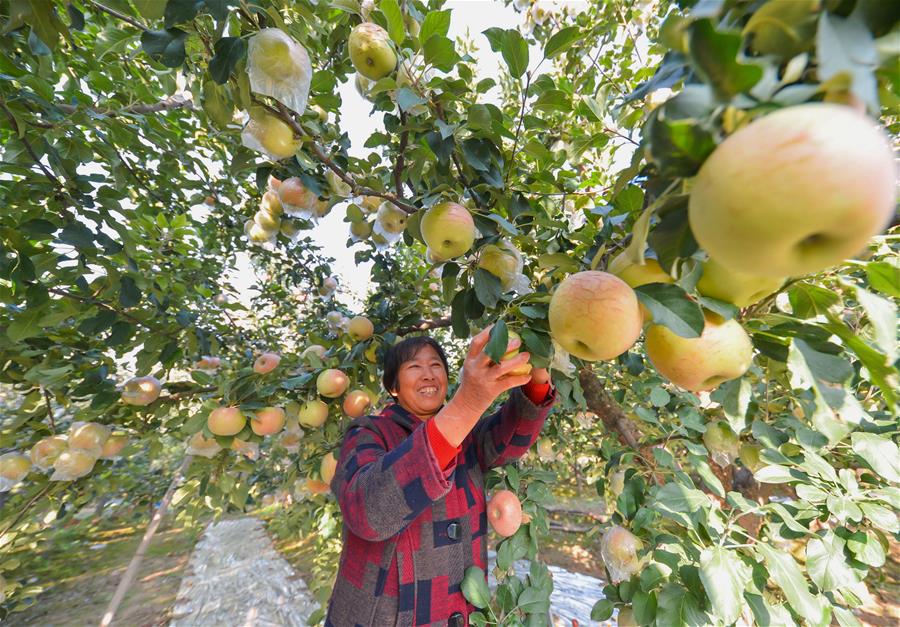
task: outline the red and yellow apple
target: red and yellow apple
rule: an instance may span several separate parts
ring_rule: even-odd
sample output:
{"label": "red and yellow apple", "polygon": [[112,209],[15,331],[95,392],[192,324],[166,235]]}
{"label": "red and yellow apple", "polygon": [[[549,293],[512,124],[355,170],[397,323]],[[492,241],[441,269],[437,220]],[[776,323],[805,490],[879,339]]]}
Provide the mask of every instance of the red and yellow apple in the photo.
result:
{"label": "red and yellow apple", "polygon": [[628,350],[638,340],[642,327],[642,317],[634,291],[622,280],[609,273],[597,271],[583,271],[569,276],[558,286],[551,299],[549,310],[549,323],[552,337],[569,353],[586,361],[607,360],[614,358]]}
{"label": "red and yellow apple", "polygon": [[712,390],[724,382],[742,376],[751,365],[753,354],[753,345],[748,335],[735,319],[725,321],[715,314],[706,311],[704,329],[699,338],[686,338],[679,336],[665,326],[651,325],[646,332],[645,341],[646,354],[659,373],[676,385],[692,392]]}
{"label": "red and yellow apple", "polygon": [[349,385],[350,381],[346,374],[342,371],[337,369],[326,369],[319,374],[316,381],[317,392],[322,396],[329,398],[335,398],[341,396],[346,390]]}
{"label": "red and yellow apple", "polygon": [[279,407],[266,407],[256,411],[251,418],[251,430],[257,435],[263,436],[272,435],[279,432],[283,429],[285,423],[286,417],[285,411]]}
{"label": "red and yellow apple", "polygon": [[121,434],[116,434],[109,437],[104,444],[100,455],[100,459],[108,460],[116,458],[129,442],[129,438],[125,435]]}
{"label": "red and yellow apple", "polygon": [[638,555],[644,544],[629,531],[621,526],[614,525],[604,533],[601,540],[601,556],[608,571],[612,582],[617,583],[628,579],[634,574],[639,571],[641,562]]}
{"label": "red and yellow apple", "polygon": [[333,453],[329,451],[322,459],[320,463],[320,473],[323,483],[330,484],[335,474],[337,466],[337,461]]}
{"label": "red and yellow apple", "polygon": [[366,391],[357,389],[350,392],[345,398],[343,402],[343,410],[346,415],[354,419],[365,415],[366,411],[371,406],[371,401]]}
{"label": "red and yellow apple", "polygon": [[67,440],[61,436],[49,436],[43,438],[34,444],[30,451],[30,458],[34,465],[42,471],[46,471],[52,468],[55,461],[64,450],[68,447]]}
{"label": "red and yellow apple", "polygon": [[32,463],[27,455],[17,452],[11,452],[0,455],[0,491],[7,490],[26,477],[31,468]]}
{"label": "red and yellow apple", "polygon": [[516,494],[509,490],[500,490],[495,492],[487,505],[487,515],[489,523],[496,533],[504,537],[513,536],[522,524],[523,513],[520,501]]}
{"label": "red and yellow apple", "polygon": [[255,361],[253,367],[254,372],[261,374],[266,374],[272,371],[279,365],[281,358],[279,354],[272,352],[264,352]]}
{"label": "red and yellow apple", "polygon": [[883,230],[895,214],[897,170],[889,138],[871,119],[839,104],[812,103],[784,108],[753,121],[725,139],[705,161],[695,179],[689,201],[689,222],[695,239],[711,256],[729,270],[778,278],[813,273],[837,264],[861,251],[871,237]]}
{"label": "red and yellow apple", "polygon": [[298,420],[300,425],[310,428],[316,428],[322,426],[327,419],[329,413],[329,409],[327,404],[321,400],[315,399],[303,403],[298,413]]}
{"label": "red and yellow apple", "polygon": [[87,475],[91,472],[97,460],[97,456],[88,451],[80,449],[68,449],[61,453],[54,463],[54,472],[49,479],[52,481],[68,481],[77,479]]}
{"label": "red and yellow apple", "polygon": [[121,393],[121,399],[123,403],[138,406],[145,406],[155,401],[159,397],[161,390],[161,382],[153,376],[134,377],[126,382]]}
{"label": "red and yellow apple", "polygon": [[246,424],[246,418],[240,408],[232,406],[221,406],[211,411],[207,420],[207,425],[209,429],[213,434],[221,436],[232,436],[237,434],[242,431]]}

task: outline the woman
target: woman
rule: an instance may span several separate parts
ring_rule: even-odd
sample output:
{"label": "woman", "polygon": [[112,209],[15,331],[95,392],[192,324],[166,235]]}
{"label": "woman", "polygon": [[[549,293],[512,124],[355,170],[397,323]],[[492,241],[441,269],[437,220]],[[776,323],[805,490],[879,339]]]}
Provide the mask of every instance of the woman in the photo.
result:
{"label": "woman", "polygon": [[[523,375],[509,374],[529,361],[526,351],[496,365],[482,352],[489,338],[489,327],[474,338],[466,356],[458,389],[447,404],[448,364],[440,344],[427,337],[408,338],[387,351],[382,382],[395,401],[379,415],[356,419],[346,432],[332,486],[344,517],[343,548],[325,625],[336,627],[399,625],[446,625],[462,627],[475,608],[467,603],[460,589],[465,570],[474,565],[486,570],[486,515],[483,472],[521,457],[537,438],[555,399],[545,368]],[[498,412],[481,421],[481,416],[502,392],[513,390]],[[512,341],[507,350],[518,348],[519,340]]]}

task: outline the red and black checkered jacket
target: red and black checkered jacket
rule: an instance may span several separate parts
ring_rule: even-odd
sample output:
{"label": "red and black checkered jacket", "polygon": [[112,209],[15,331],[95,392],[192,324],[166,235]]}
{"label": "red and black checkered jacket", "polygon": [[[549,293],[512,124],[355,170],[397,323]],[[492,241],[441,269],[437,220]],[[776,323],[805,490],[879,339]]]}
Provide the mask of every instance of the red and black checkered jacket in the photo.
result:
{"label": "red and black checkered jacket", "polygon": [[498,412],[480,420],[465,440],[455,460],[442,471],[426,432],[426,423],[394,403],[377,416],[368,416],[355,420],[346,432],[332,486],[344,518],[342,555],[325,622],[328,627],[407,625],[446,625],[451,614],[462,613],[465,625],[474,607],[466,602],[460,588],[466,568],[475,565],[487,571],[487,525],[483,472],[521,457],[537,438],[556,397],[552,393],[538,406],[516,387]]}

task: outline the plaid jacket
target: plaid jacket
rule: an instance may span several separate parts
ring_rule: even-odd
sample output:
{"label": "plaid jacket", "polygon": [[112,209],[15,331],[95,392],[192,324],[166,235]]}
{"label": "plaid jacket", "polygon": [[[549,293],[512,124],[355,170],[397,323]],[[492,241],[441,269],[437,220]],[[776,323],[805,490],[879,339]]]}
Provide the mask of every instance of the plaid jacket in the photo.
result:
{"label": "plaid jacket", "polygon": [[336,495],[344,518],[342,555],[325,622],[326,627],[446,625],[451,613],[460,612],[468,624],[468,616],[475,608],[467,603],[460,589],[465,570],[473,564],[487,570],[487,522],[483,472],[521,457],[537,438],[556,397],[551,394],[541,405],[535,405],[516,387],[498,412],[481,420],[463,442],[457,459],[442,472],[426,435],[425,423],[398,405],[388,405],[380,415],[360,418],[351,423],[345,436],[331,488]]}

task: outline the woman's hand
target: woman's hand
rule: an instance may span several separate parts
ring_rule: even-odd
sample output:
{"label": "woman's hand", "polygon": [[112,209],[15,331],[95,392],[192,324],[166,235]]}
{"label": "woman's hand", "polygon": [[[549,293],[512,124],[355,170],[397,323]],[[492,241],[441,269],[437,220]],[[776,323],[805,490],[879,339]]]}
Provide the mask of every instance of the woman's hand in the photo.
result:
{"label": "woman's hand", "polygon": [[[542,371],[546,374],[546,369],[539,369],[523,375],[514,375],[508,374],[529,362],[530,354],[522,351],[510,359],[495,363],[483,352],[488,342],[492,324],[474,337],[464,362],[459,387],[452,400],[468,410],[479,415],[486,411],[498,396],[509,389],[526,384]],[[519,348],[522,340],[514,339],[507,345],[507,352]]]}
{"label": "woman's hand", "polygon": [[550,383],[551,378],[549,372],[546,368],[534,368],[531,372],[531,382],[535,384],[545,384]]}

